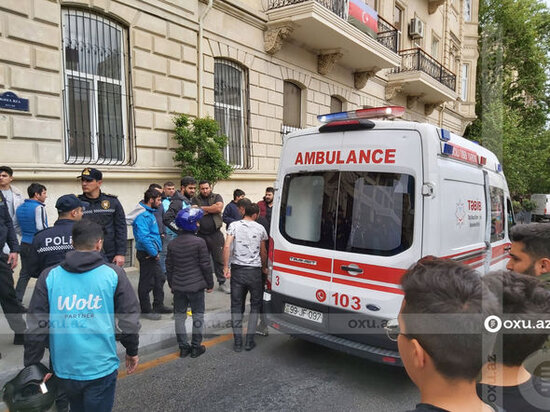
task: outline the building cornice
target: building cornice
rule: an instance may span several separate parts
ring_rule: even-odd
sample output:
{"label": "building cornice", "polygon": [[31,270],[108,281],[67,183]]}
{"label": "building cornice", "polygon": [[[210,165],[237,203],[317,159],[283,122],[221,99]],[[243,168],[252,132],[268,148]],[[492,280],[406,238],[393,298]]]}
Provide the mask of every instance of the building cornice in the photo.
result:
{"label": "building cornice", "polygon": [[262,12],[253,10],[237,0],[214,0],[213,8],[233,17],[249,25],[261,30],[265,30],[268,19],[266,14]]}

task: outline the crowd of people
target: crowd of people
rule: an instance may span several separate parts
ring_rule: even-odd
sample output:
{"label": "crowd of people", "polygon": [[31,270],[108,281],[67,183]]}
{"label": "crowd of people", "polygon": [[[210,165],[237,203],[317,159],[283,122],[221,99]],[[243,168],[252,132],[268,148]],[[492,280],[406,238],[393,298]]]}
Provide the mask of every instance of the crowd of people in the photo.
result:
{"label": "crowd of people", "polygon": [[[258,205],[245,198],[245,192],[236,188],[233,200],[225,208],[222,196],[213,192],[211,183],[188,176],[181,179],[181,190],[177,191],[174,183],[151,184],[136,207],[126,215],[118,197],[102,192],[103,174],[96,168],[85,168],[78,177],[81,181],[82,195],[67,194],[56,199],[57,221],[49,228],[46,211],[47,187],[34,182],[27,188],[28,200],[12,185],[13,171],[9,166],[0,166],[0,242],[3,246],[0,262],[0,303],[11,328],[15,333],[13,344],[25,346],[24,366],[36,364],[42,360],[45,349],[49,347],[50,363],[64,395],[58,399],[58,409],[67,410],[69,401],[73,410],[110,410],[114,397],[114,385],[118,368],[115,337],[126,347],[126,368],[130,374],[138,365],[139,317],[155,321],[161,319],[161,314],[174,313],[176,335],[182,357],[198,357],[207,350],[202,344],[206,292],[213,292],[214,274],[220,291],[231,295],[231,309],[235,335],[235,351],[242,350],[242,320],[247,291],[251,292],[253,302],[251,319],[257,322],[267,261],[266,244],[274,190],[269,187],[262,203],[262,217]],[[140,274],[136,295],[124,271],[128,225],[132,225]],[[38,278],[28,309],[22,304],[26,288],[31,277]],[[164,286],[167,280],[174,297],[173,308],[165,305]],[[193,329],[190,341],[184,324],[190,309],[193,317]],[[14,286],[13,271],[21,256],[21,268],[17,286]],[[251,222],[245,229],[231,232],[241,219]],[[254,338],[247,335],[245,350],[254,349]],[[239,256],[232,254],[231,242],[237,237]],[[267,326],[264,320],[257,331],[267,335]],[[225,221],[229,244],[221,229]],[[68,357],[74,347],[85,348]],[[249,235],[249,231],[261,234],[258,238]],[[257,328],[255,324],[248,327],[249,333]]]}
{"label": "crowd of people", "polygon": [[[213,193],[211,183],[184,176],[179,192],[172,182],[150,185],[136,208],[126,215],[118,199],[101,191],[102,172],[93,168],[85,168],[80,175],[83,193],[63,195],[55,201],[59,219],[49,228],[44,206],[47,188],[35,182],[29,186],[26,200],[11,184],[14,171],[3,165],[0,169],[0,242],[4,247],[0,260],[0,303],[14,335],[14,345],[25,344],[24,363],[27,368],[41,362],[48,347],[50,364],[59,387],[58,410],[92,411],[108,411],[112,409],[119,363],[116,349],[116,337],[126,349],[126,370],[131,374],[138,365],[140,317],[155,321],[164,313],[174,313],[176,335],[181,357],[199,357],[207,350],[202,344],[205,312],[205,293],[212,293],[216,280],[221,293],[231,293],[231,314],[235,352],[254,350],[256,332],[268,334],[261,303],[267,267],[267,245],[274,190],[269,186],[262,202],[252,203],[239,188],[234,191],[232,201],[225,206],[221,195]],[[541,411],[550,409],[549,382],[527,370],[523,364],[531,354],[548,346],[550,311],[550,224],[515,225],[510,231],[511,247],[507,271],[492,272],[482,277],[474,269],[453,261],[426,256],[410,268],[401,279],[404,298],[398,318],[386,326],[388,337],[396,341],[405,369],[420,391],[421,401],[413,411]],[[132,225],[140,271],[137,297],[123,269],[128,225]],[[512,320],[517,329],[488,330],[486,319]],[[28,309],[21,302],[30,277],[38,277]],[[250,313],[247,331],[243,338],[243,313],[248,292],[250,296]],[[164,304],[164,286],[166,280],[174,296],[174,309]],[[16,288],[13,281],[13,271],[21,254],[21,273]],[[190,308],[194,320],[191,335],[187,332],[185,323]],[[542,327],[533,328],[517,320],[543,321]],[[220,231],[224,222],[227,236]],[[16,234],[21,233],[21,245]]]}

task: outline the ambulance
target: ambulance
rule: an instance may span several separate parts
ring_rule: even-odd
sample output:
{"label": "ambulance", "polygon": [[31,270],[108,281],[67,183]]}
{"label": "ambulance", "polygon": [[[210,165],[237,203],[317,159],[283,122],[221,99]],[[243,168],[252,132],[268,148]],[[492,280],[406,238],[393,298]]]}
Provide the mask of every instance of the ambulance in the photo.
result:
{"label": "ambulance", "polygon": [[499,161],[493,153],[477,144],[433,125],[398,120],[406,110],[398,105],[318,116],[322,126],[295,132],[285,137],[276,184],[271,228],[268,285],[263,299],[269,325],[279,331],[355,355],[391,365],[402,365],[395,343],[386,336],[384,325],[397,317],[403,297],[400,280],[406,269],[424,256],[430,255],[462,262],[483,273],[505,267],[510,247],[508,230],[514,222],[509,191]]}

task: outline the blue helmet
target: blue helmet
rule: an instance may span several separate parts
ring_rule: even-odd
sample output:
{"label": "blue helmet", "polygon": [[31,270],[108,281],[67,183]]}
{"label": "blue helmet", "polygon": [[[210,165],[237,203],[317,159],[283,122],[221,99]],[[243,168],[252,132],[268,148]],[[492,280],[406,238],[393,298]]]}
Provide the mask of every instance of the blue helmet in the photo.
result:
{"label": "blue helmet", "polygon": [[197,231],[197,222],[203,217],[204,213],[202,209],[198,208],[192,208],[188,207],[181,210],[178,213],[175,220],[176,225],[183,230],[193,232]]}

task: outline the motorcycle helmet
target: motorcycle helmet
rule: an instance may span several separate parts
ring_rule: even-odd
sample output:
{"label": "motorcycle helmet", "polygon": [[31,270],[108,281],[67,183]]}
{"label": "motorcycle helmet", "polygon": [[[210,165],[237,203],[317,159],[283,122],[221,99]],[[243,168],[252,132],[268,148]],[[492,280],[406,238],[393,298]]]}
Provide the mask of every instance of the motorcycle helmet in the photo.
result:
{"label": "motorcycle helmet", "polygon": [[10,412],[39,412],[48,410],[53,404],[56,398],[57,382],[57,378],[53,375],[47,382],[43,383],[44,377],[51,371],[42,364],[38,363],[24,368],[11,380],[4,385],[3,390],[3,399],[8,407]]}
{"label": "motorcycle helmet", "polygon": [[176,217],[175,222],[177,226],[183,230],[192,232],[196,232],[197,228],[197,222],[203,217],[204,213],[202,209],[198,208],[186,208],[179,211]]}

